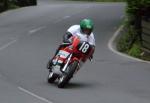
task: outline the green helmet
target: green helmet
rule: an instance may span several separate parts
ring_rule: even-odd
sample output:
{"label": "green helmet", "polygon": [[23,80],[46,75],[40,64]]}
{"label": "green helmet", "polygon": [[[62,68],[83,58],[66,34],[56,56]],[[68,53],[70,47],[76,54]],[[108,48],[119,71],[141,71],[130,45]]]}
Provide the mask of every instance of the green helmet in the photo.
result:
{"label": "green helmet", "polygon": [[82,19],[80,23],[80,27],[83,33],[84,29],[89,29],[90,31],[90,35],[93,30],[94,26],[94,25],[92,21],[93,20],[87,19],[83,19],[83,21]]}

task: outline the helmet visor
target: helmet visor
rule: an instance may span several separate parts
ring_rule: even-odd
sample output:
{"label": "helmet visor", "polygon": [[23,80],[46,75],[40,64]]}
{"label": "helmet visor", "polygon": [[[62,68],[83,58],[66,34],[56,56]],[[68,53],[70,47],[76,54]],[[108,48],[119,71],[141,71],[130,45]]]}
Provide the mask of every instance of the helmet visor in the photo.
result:
{"label": "helmet visor", "polygon": [[92,31],[93,30],[85,28],[81,31],[84,33],[88,35],[90,35]]}

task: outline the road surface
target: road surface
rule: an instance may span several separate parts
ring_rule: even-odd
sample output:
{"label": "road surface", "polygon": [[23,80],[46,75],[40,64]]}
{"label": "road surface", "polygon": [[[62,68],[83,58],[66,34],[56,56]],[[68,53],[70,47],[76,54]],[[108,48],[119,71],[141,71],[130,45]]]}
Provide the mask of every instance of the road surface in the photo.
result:
{"label": "road surface", "polygon": [[[40,0],[37,7],[27,7],[15,10],[8,11],[4,13],[0,14],[0,102],[3,103],[150,103],[150,64],[145,63],[136,61],[126,58],[120,56],[113,53],[107,46],[108,42],[122,22],[124,14],[125,7],[125,3],[95,3],[71,2]],[[70,83],[65,89],[58,89],[56,85],[52,85],[48,84],[46,79],[48,74],[46,67],[47,61],[53,56],[55,51],[62,39],[62,37],[65,32],[67,28],[74,24],[78,24],[82,18],[90,18],[94,20],[95,26],[94,30],[96,41],[96,51],[94,55],[94,63],[87,62]]]}

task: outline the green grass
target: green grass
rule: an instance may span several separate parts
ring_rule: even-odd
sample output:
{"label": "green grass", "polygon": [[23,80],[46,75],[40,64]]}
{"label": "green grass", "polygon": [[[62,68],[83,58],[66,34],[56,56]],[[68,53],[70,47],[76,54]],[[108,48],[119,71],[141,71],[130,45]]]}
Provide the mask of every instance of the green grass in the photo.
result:
{"label": "green grass", "polygon": [[132,56],[137,58],[141,58],[141,54],[142,52],[141,48],[140,43],[136,43],[138,42],[134,43],[132,47],[129,51],[128,54]]}
{"label": "green grass", "polygon": [[134,44],[132,45],[129,43],[131,38],[130,34],[128,33],[123,34],[122,36],[117,43],[117,48],[119,51],[134,57],[146,60],[150,60],[150,55],[149,54],[147,55],[141,55],[144,51],[140,48],[142,48],[141,44],[139,40],[136,40]]}
{"label": "green grass", "polygon": [[8,9],[16,9],[20,7],[14,4],[10,3]]}
{"label": "green grass", "polygon": [[0,9],[3,9],[1,10],[0,11],[0,13],[4,12],[8,10],[20,8],[20,7],[16,5],[13,3],[9,3],[8,8],[6,10],[0,5],[1,6]]}
{"label": "green grass", "polygon": [[123,34],[120,38],[117,43],[117,48],[120,52],[124,52],[127,53],[129,49],[129,44],[130,46],[129,41],[130,35],[128,33],[124,34],[123,32]]}
{"label": "green grass", "polygon": [[94,1],[103,2],[125,2],[125,0],[96,0]]}
{"label": "green grass", "polygon": [[[134,30],[128,28],[129,27],[124,27],[125,28],[121,31],[123,32],[119,32],[122,34],[118,41],[117,42],[117,50],[124,53],[134,57],[139,58],[141,59],[150,61],[150,53],[147,53],[143,50],[139,39],[137,38],[135,42],[131,45],[130,41],[134,38],[134,34],[133,36]],[[127,28],[129,29],[127,31]]]}
{"label": "green grass", "polygon": [[95,2],[93,1],[100,2],[125,2],[127,0],[71,0],[74,1],[88,1]]}

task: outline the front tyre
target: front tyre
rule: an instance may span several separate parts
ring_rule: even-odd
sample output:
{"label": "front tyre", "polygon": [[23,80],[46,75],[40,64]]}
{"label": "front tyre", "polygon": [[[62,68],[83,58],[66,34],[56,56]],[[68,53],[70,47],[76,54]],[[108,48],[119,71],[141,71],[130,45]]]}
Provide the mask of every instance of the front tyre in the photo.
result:
{"label": "front tyre", "polygon": [[63,76],[59,78],[58,83],[58,88],[64,88],[64,86],[68,83],[69,79],[67,75],[63,75]]}
{"label": "front tyre", "polygon": [[78,65],[78,61],[75,61],[67,67],[67,69],[66,73],[59,78],[58,83],[58,88],[64,88],[67,83],[68,85],[68,83],[73,76],[73,75],[75,72]]}

